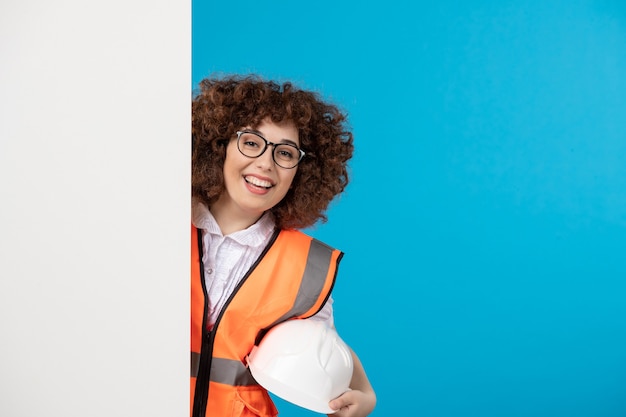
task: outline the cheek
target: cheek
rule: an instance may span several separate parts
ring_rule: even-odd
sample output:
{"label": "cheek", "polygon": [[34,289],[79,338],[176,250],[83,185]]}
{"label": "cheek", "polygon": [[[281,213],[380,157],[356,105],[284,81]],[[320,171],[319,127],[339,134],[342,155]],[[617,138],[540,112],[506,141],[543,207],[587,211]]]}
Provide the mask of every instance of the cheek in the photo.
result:
{"label": "cheek", "polygon": [[[233,149],[232,143],[226,150],[226,153],[223,166],[223,171],[225,175],[229,172],[234,172],[241,168],[243,164],[241,159],[239,157],[241,156],[236,148]],[[242,161],[247,163],[247,160]]]}
{"label": "cheek", "polygon": [[295,176],[296,172],[291,172],[283,180],[285,184],[289,184],[287,188],[290,189],[293,187],[294,183]]}

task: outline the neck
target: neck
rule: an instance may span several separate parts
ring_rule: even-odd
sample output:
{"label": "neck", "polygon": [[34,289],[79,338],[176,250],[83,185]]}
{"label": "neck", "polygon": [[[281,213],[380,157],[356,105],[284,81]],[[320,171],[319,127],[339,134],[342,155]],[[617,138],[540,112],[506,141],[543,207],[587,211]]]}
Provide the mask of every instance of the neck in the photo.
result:
{"label": "neck", "polygon": [[242,213],[231,208],[224,207],[217,202],[210,207],[211,213],[215,219],[221,231],[224,236],[246,229],[258,221],[262,217],[263,213],[260,215],[257,214],[251,215],[247,213]]}

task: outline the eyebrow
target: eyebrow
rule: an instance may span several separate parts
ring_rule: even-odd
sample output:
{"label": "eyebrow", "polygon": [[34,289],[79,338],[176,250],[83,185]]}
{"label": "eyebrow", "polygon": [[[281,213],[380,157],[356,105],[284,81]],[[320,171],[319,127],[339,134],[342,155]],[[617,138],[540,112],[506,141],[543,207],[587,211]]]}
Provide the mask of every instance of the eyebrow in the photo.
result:
{"label": "eyebrow", "polygon": [[[298,148],[299,148],[299,145],[294,141],[290,139],[283,138],[277,143],[284,144],[290,144]],[[247,128],[249,129],[243,129],[244,132],[247,132],[254,133],[264,138],[269,141],[266,137],[267,136],[263,133],[255,129]]]}

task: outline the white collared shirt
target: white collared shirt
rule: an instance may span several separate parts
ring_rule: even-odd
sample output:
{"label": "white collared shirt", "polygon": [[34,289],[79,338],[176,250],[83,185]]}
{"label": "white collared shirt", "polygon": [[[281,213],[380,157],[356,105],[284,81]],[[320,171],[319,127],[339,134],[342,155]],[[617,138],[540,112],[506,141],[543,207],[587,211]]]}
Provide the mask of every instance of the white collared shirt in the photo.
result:
{"label": "white collared shirt", "polygon": [[[237,285],[260,255],[268,243],[276,226],[270,213],[264,215],[255,223],[246,229],[224,236],[221,231],[215,219],[206,206],[202,203],[194,202],[192,206],[192,222],[196,228],[203,231],[203,257],[205,280],[209,301],[209,329],[213,326],[221,310]],[[332,303],[334,303],[331,296],[323,307],[313,318],[324,321],[330,326],[334,326]]]}

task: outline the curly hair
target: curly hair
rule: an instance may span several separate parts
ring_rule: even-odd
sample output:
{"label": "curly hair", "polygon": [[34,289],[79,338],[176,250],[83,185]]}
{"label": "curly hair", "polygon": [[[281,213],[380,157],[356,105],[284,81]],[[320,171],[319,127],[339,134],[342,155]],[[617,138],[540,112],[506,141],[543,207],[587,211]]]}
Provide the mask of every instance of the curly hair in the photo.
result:
{"label": "curly hair", "polygon": [[281,202],[270,210],[279,228],[305,228],[313,225],[318,221],[326,222],[325,211],[332,200],[345,189],[349,181],[347,163],[353,152],[353,136],[347,126],[347,115],[334,105],[323,101],[317,93],[300,89],[288,82],[280,84],[273,81],[266,81],[255,75],[243,76],[230,76],[222,78],[207,78],[201,81],[192,101],[192,195],[209,207],[225,189],[223,173],[224,160],[226,156],[225,143],[242,127],[257,127],[266,117],[275,123],[291,121],[298,130],[301,148],[307,153],[298,166],[291,188]]}

